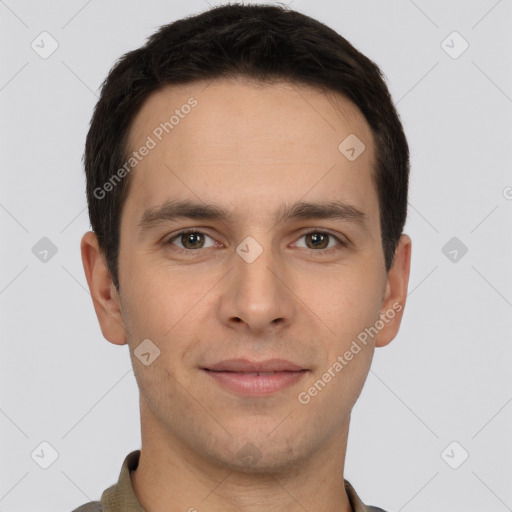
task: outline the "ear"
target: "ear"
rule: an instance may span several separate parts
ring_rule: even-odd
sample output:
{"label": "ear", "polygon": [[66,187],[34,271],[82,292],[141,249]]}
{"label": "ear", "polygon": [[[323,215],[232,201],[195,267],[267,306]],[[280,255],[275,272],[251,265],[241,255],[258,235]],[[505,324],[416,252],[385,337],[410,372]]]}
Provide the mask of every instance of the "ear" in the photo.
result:
{"label": "ear", "polygon": [[380,319],[384,325],[375,337],[375,347],[382,347],[388,344],[394,339],[398,332],[405,307],[409,279],[412,244],[410,237],[404,234],[400,238],[395,253],[394,262],[388,273],[386,288],[384,299],[380,314]]}
{"label": "ear", "polygon": [[113,344],[122,345],[127,343],[126,336],[126,331],[122,320],[120,298],[113,283],[111,275],[105,263],[103,255],[99,247],[97,236],[94,232],[90,231],[83,235],[81,242],[81,251],[82,261],[88,285],[95,310],[103,336]]}

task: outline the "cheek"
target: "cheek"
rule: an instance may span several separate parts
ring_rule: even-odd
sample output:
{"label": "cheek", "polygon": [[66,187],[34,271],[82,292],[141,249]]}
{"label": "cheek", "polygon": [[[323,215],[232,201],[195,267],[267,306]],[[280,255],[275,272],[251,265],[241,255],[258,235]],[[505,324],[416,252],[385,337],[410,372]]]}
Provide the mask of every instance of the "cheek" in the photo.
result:
{"label": "cheek", "polygon": [[[314,397],[319,414],[325,414],[335,422],[339,412],[350,408],[360,394],[368,373],[373,356],[373,340],[364,330],[373,325],[379,317],[381,302],[378,292],[380,284],[369,276],[354,275],[349,279],[330,280],[323,296],[317,292],[308,304],[321,320],[321,327],[324,333],[322,347],[321,364],[315,373],[313,381],[319,383],[312,393],[318,388],[318,400]],[[325,405],[326,401],[331,404],[330,408]],[[326,384],[324,392],[322,383]]]}
{"label": "cheek", "polygon": [[335,343],[339,343],[341,339],[346,341],[377,319],[379,314],[382,300],[380,294],[382,286],[382,277],[370,269],[359,270],[347,268],[321,276],[317,274],[314,279],[304,276],[299,297],[304,297],[305,304],[324,322],[325,326],[330,328],[331,334],[335,339]]}
{"label": "cheek", "polygon": [[156,332],[162,332],[166,325],[168,330],[173,326],[169,324],[177,317],[183,316],[182,310],[184,306],[183,301],[186,291],[186,287],[179,275],[172,276],[172,272],[163,265],[154,265],[151,258],[142,255],[127,259],[125,264],[126,282],[125,296],[127,300],[130,317],[136,321],[139,326],[150,324]]}
{"label": "cheek", "polygon": [[140,264],[136,271],[134,266],[130,271],[132,276],[128,281],[128,285],[123,294],[123,317],[129,328],[129,342],[135,348],[143,339],[150,339],[161,349],[162,359],[176,361],[180,359],[179,354],[184,353],[192,341],[197,338],[197,333],[200,325],[197,321],[197,314],[204,314],[205,305],[201,298],[206,295],[211,286],[210,280],[204,279],[187,279],[181,274],[164,267],[152,267]]}

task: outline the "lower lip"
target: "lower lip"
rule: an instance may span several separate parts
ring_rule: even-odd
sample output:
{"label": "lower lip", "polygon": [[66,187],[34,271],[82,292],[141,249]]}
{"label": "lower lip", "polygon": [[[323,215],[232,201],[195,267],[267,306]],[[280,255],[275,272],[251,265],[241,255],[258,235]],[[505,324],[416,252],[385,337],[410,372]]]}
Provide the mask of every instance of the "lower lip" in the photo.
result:
{"label": "lower lip", "polygon": [[277,372],[272,375],[253,375],[241,373],[203,370],[220,384],[224,387],[243,395],[256,396],[268,395],[276,392],[291,386],[300,380],[306,372],[306,370],[294,372],[290,371],[281,372]]}

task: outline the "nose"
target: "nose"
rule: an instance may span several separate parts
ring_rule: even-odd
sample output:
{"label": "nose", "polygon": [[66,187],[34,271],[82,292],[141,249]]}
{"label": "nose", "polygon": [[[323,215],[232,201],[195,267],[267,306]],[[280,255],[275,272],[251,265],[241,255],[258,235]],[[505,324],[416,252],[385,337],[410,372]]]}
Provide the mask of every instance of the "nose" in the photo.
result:
{"label": "nose", "polygon": [[219,311],[221,322],[231,328],[256,333],[274,333],[278,330],[290,325],[294,318],[296,306],[291,279],[284,266],[273,253],[272,249],[266,248],[254,261],[246,260],[238,254],[234,255],[233,267],[223,285]]}

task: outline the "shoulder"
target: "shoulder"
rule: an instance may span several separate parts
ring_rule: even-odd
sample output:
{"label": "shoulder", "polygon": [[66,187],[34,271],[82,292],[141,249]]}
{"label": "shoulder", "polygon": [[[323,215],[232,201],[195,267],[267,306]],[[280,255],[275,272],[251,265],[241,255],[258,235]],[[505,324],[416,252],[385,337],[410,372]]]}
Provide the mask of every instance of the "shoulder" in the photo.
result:
{"label": "shoulder", "polygon": [[82,505],[71,512],[102,512],[102,506],[100,501],[93,501],[95,502],[90,502]]}

